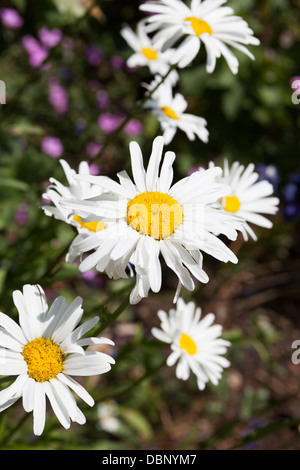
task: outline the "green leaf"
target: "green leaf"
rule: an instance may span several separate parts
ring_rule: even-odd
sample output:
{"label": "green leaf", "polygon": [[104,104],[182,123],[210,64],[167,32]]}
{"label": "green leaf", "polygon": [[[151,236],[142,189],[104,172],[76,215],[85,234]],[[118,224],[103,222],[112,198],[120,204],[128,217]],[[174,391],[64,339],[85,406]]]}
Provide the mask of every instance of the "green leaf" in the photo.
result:
{"label": "green leaf", "polygon": [[22,191],[27,191],[29,188],[28,184],[27,184],[24,182],[16,179],[4,177],[0,177],[0,187],[2,186]]}

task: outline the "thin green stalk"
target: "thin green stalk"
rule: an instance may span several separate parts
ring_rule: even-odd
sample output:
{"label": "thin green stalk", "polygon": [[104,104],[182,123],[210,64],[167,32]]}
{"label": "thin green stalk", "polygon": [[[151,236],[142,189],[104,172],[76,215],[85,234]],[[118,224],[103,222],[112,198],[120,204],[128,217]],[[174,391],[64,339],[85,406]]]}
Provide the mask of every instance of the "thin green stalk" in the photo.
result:
{"label": "thin green stalk", "polygon": [[124,386],[120,386],[119,388],[112,390],[110,390],[106,393],[101,396],[96,402],[99,403],[106,400],[107,399],[116,399],[116,398],[128,393],[132,390],[136,389],[142,382],[158,372],[166,363],[165,359],[162,360],[157,366],[150,370],[147,370],[144,375],[143,375],[138,379]]}
{"label": "thin green stalk", "polygon": [[130,304],[130,299],[129,301],[130,294],[128,294],[118,308],[102,322],[100,326],[94,334],[94,336],[97,336],[104,330],[119,317]]}

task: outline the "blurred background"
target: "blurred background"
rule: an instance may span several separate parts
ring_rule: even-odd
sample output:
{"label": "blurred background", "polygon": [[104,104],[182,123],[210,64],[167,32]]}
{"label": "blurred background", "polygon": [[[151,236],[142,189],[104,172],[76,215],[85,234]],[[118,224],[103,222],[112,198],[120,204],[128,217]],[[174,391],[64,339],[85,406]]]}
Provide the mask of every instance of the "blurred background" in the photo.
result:
{"label": "blurred background", "polygon": [[[44,433],[39,439],[33,438],[31,416],[16,430],[16,425],[24,413],[20,403],[0,414],[0,448],[39,449],[300,449],[299,365],[292,362],[292,343],[300,338],[300,269],[299,251],[300,177],[300,62],[299,51],[300,29],[300,2],[296,0],[232,0],[228,3],[247,21],[262,45],[254,48],[255,63],[237,51],[241,71],[235,77],[221,58],[213,75],[206,74],[204,49],[189,68],[181,71],[177,89],[187,99],[189,112],[207,118],[210,135],[209,143],[191,142],[179,131],[167,149],[176,151],[175,180],[183,177],[199,165],[206,166],[209,161],[237,160],[244,164],[254,162],[261,177],[270,181],[281,202],[272,230],[255,228],[259,241],[243,243],[240,238],[231,247],[239,256],[238,266],[223,265],[206,256],[204,265],[211,279],[207,286],[198,285],[194,293],[183,292],[183,298],[194,300],[204,313],[214,312],[232,346],[228,354],[231,364],[218,387],[209,386],[200,393],[193,377],[187,382],[177,381],[174,369],[162,365],[169,349],[153,340],[151,326],[158,326],[157,309],[171,309],[176,280],[167,270],[162,291],[151,295],[136,306],[123,306],[131,281],[111,281],[95,271],[80,275],[77,266],[64,263],[63,252],[75,236],[71,226],[44,215],[40,207],[51,176],[66,184],[58,158],[64,158],[76,171],[81,160],[90,161],[92,174],[108,175],[114,179],[117,172],[129,166],[129,141],[138,141],[146,158],[150,155],[152,141],[161,132],[157,118],[147,111],[136,112],[116,138],[113,134],[122,120],[128,117],[145,94],[142,83],[150,83],[152,78],[147,68],[128,69],[125,62],[132,52],[119,34],[125,22],[134,29],[142,16],[138,1],[20,0],[10,1],[0,0],[0,80],[6,84],[0,107],[0,310],[18,319],[10,295],[26,283],[41,282],[50,303],[59,294],[71,300],[79,294],[83,297],[86,316],[99,314],[104,326],[109,322],[109,315],[121,308],[123,313],[103,334],[115,340],[116,365],[109,374],[84,381],[97,403],[91,410],[79,405],[87,417],[87,425],[64,430],[50,411]],[[2,389],[9,384],[6,378],[0,378]],[[104,144],[106,149],[97,157]]]}

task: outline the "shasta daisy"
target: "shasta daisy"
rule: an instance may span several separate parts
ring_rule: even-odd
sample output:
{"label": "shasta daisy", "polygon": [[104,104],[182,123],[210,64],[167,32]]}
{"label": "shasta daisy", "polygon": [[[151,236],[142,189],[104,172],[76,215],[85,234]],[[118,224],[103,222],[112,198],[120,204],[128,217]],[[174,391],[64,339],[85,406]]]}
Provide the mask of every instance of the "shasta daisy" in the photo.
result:
{"label": "shasta daisy", "polygon": [[231,48],[237,49],[254,59],[253,54],[244,46],[251,45],[256,45],[260,43],[246,22],[240,17],[234,15],[233,9],[227,6],[223,6],[228,0],[191,0],[190,7],[180,0],[159,0],[144,3],[140,6],[141,10],[153,13],[144,20],[147,26],[147,32],[156,32],[153,40],[163,42],[166,49],[172,46],[179,40],[183,40],[178,47],[177,52],[173,57],[174,63],[178,63],[178,67],[185,67],[191,63],[197,55],[203,42],[207,55],[207,72],[212,73],[215,68],[217,59],[223,56],[234,74],[238,73],[239,63],[237,57],[232,53]]}
{"label": "shasta daisy", "polygon": [[163,137],[157,137],[154,141],[147,169],[144,168],[141,149],[136,142],[130,142],[130,149],[133,177],[133,182],[125,170],[118,174],[119,183],[105,176],[95,176],[81,175],[76,178],[101,186],[106,192],[92,201],[61,199],[61,204],[81,217],[100,221],[104,218],[110,221],[107,227],[102,231],[91,233],[84,239],[75,243],[75,250],[83,255],[92,251],[80,262],[79,269],[84,272],[94,268],[101,272],[106,272],[111,277],[127,277],[126,269],[129,262],[135,266],[136,283],[131,293],[130,302],[135,304],[148,295],[150,289],[154,292],[160,292],[162,277],[160,254],[168,267],[176,273],[180,284],[189,290],[194,290],[194,278],[201,282],[208,283],[208,277],[202,268],[203,257],[202,252],[208,253],[220,261],[237,263],[237,259],[233,252],[214,233],[220,233],[232,240],[237,239],[237,231],[242,229],[242,221],[225,211],[213,208],[211,204],[228,195],[231,188],[216,182],[216,177],[222,174],[221,168],[211,168],[202,173],[197,172],[172,185],[175,153],[166,151],[160,170],[164,141]]}
{"label": "shasta daisy", "polygon": [[167,313],[161,309],[158,313],[161,323],[160,328],[152,327],[152,333],[155,338],[170,345],[172,351],[167,360],[167,365],[172,366],[177,362],[176,371],[177,379],[188,380],[191,371],[196,375],[199,390],[204,390],[206,384],[210,381],[215,385],[217,385],[222,376],[223,369],[230,366],[229,361],[223,357],[231,343],[221,338],[222,328],[220,325],[212,325],[215,319],[215,315],[211,313],[201,319],[201,309],[196,307],[194,302],[186,303],[179,297],[176,307],[172,309]]}
{"label": "shasta daisy", "polygon": [[81,384],[76,381],[71,376],[82,376],[103,374],[111,369],[111,365],[115,362],[113,358],[103,352],[83,350],[83,347],[93,344],[114,344],[110,339],[82,337],[99,321],[97,316],[78,326],[83,313],[82,300],[79,296],[68,306],[63,296],[57,297],[49,309],[43,289],[38,285],[25,285],[22,291],[13,291],[13,297],[14,303],[19,313],[19,326],[14,320],[4,313],[0,313],[0,375],[18,376],[11,385],[0,392],[0,411],[6,409],[22,397],[24,410],[28,412],[33,411],[33,430],[36,435],[42,434],[44,428],[46,415],[46,396],[48,398],[53,410],[63,427],[70,428],[70,420],[82,424],[86,423],[85,417],[77,405],[71,389],[89,405],[93,406],[94,400]]}

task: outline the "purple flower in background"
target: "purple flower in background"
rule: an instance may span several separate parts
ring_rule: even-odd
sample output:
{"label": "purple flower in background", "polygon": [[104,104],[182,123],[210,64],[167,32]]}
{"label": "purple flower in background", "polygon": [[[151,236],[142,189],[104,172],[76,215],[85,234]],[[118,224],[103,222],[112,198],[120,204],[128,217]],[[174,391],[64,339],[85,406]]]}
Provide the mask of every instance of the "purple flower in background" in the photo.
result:
{"label": "purple flower in background", "polygon": [[50,48],[54,47],[58,45],[62,39],[62,33],[59,29],[55,28],[51,30],[46,27],[42,27],[38,33],[39,38],[43,45]]}
{"label": "purple flower in background", "polygon": [[90,173],[90,174],[94,176],[98,176],[100,172],[99,166],[95,164],[91,164],[89,165]]}
{"label": "purple flower in background", "polygon": [[15,9],[7,8],[1,8],[0,11],[0,17],[3,25],[9,28],[16,29],[20,29],[23,25],[24,22],[23,19]]}
{"label": "purple flower in background", "polygon": [[87,155],[89,155],[91,157],[95,157],[100,151],[102,149],[103,145],[96,142],[90,141],[86,146],[86,150],[85,148]]}
{"label": "purple flower in background", "polygon": [[114,115],[110,113],[103,113],[98,119],[98,125],[104,132],[111,133],[115,131],[118,128],[122,121],[122,117],[120,116]]}
{"label": "purple flower in background", "polygon": [[115,55],[113,56],[112,56],[110,61],[113,68],[120,70],[124,67],[125,63],[124,59],[121,56]]}
{"label": "purple flower in background", "polygon": [[41,66],[44,61],[48,56],[48,50],[43,46],[33,37],[29,35],[25,35],[22,39],[22,45],[29,55],[29,62],[31,66],[36,68]]}
{"label": "purple flower in background", "polygon": [[103,59],[104,54],[103,53],[101,49],[98,46],[94,45],[88,45],[86,48],[85,53],[85,57],[89,64],[93,66],[98,66],[101,62]]}
{"label": "purple flower in background", "polygon": [[64,114],[69,111],[69,99],[68,94],[65,88],[60,85],[58,81],[54,78],[49,80],[49,101],[57,113],[58,114],[60,115]]}
{"label": "purple flower in background", "polygon": [[141,134],[143,130],[143,126],[141,122],[136,119],[131,119],[126,125],[124,129],[127,135],[132,136],[132,137],[137,136]]}
{"label": "purple flower in background", "polygon": [[110,102],[109,96],[107,92],[103,90],[101,90],[97,92],[96,97],[96,102],[99,108],[101,109],[105,109],[109,106]]}
{"label": "purple flower in background", "polygon": [[15,221],[17,225],[22,226],[26,225],[26,224],[28,220],[28,207],[26,203],[22,203],[18,208],[18,209],[14,216],[14,221]]}
{"label": "purple flower in background", "polygon": [[58,158],[62,156],[64,149],[62,143],[60,139],[55,137],[47,136],[42,141],[41,148],[43,152],[49,155],[54,158]]}
{"label": "purple flower in background", "polygon": [[89,287],[96,288],[100,288],[104,286],[104,281],[98,274],[95,270],[91,270],[84,273],[80,274],[80,276],[86,283]]}

